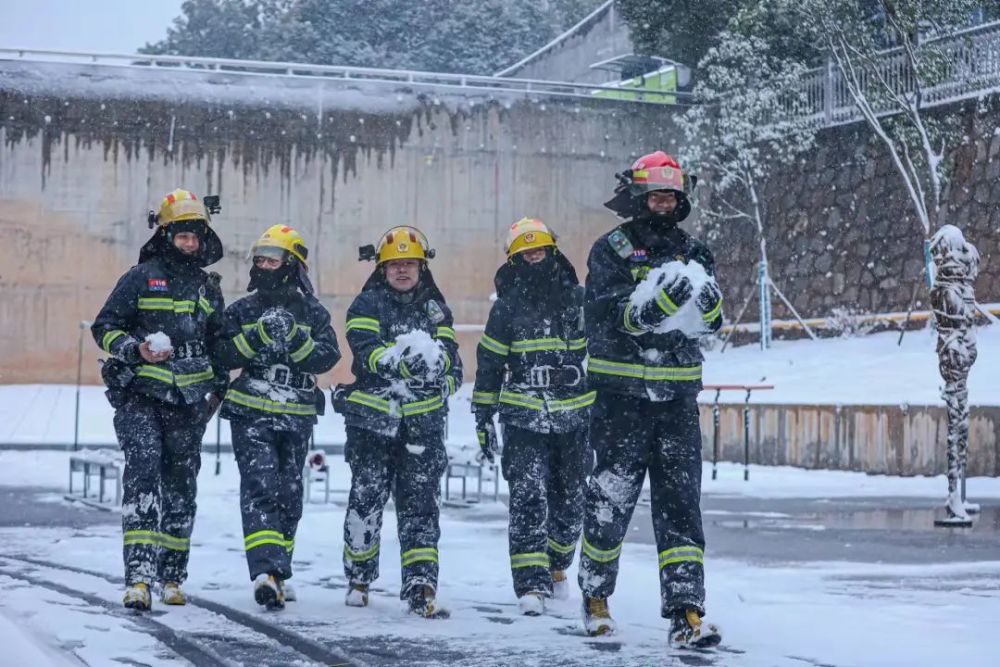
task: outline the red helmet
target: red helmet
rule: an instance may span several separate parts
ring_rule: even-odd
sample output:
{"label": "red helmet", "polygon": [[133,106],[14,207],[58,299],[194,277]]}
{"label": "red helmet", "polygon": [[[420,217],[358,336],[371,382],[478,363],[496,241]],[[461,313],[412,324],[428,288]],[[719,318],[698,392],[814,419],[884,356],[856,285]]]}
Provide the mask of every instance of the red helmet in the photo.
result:
{"label": "red helmet", "polygon": [[657,151],[641,157],[633,163],[630,169],[620,174],[616,174],[620,182],[615,191],[615,196],[604,205],[623,218],[631,218],[647,213],[646,202],[646,194],[656,191],[667,191],[674,192],[678,201],[677,209],[669,216],[672,222],[680,222],[690,214],[691,206],[687,196],[694,185],[696,179],[687,176],[674,158],[663,151]]}
{"label": "red helmet", "polygon": [[631,182],[629,186],[630,194],[635,197],[654,191],[672,191],[686,197],[687,189],[687,179],[677,161],[671,156],[662,151],[657,151],[638,159],[631,167]]}

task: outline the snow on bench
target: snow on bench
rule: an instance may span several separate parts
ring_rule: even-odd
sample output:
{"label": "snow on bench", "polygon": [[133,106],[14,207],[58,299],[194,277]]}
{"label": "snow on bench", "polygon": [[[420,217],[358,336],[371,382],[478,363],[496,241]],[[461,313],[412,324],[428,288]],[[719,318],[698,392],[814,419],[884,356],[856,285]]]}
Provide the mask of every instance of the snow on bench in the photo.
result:
{"label": "snow on bench", "polygon": [[[458,445],[448,444],[448,465],[443,479],[444,499],[445,503],[472,504],[483,502],[483,482],[493,480],[493,502],[497,502],[499,498],[499,481],[500,473],[497,465],[481,461],[478,456],[480,449],[478,445]],[[461,479],[461,501],[452,501],[450,495],[451,479]],[[476,494],[475,498],[470,497],[467,484],[470,478],[476,480]]]}
{"label": "snow on bench", "polygon": [[84,451],[72,453],[69,459],[69,499],[76,499],[74,492],[74,473],[82,473],[82,494],[80,498],[86,501],[90,495],[91,487],[91,478],[96,477],[98,481],[97,498],[97,503],[104,503],[105,499],[106,482],[113,479],[115,483],[115,490],[114,505],[120,505],[122,489],[121,481],[122,471],[124,467],[124,460],[119,452],[99,451]]}

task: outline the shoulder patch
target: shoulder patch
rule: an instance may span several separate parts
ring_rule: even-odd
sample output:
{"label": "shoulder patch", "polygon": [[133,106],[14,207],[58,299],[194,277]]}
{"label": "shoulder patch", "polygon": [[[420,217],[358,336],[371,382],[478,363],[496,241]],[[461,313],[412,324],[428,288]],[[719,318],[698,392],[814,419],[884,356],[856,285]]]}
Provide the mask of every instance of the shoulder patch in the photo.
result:
{"label": "shoulder patch", "polygon": [[445,314],[434,298],[426,302],[426,312],[433,323],[437,324],[445,319]]}
{"label": "shoulder patch", "polygon": [[634,249],[632,244],[624,233],[619,229],[617,229],[608,236],[608,242],[615,251],[621,258],[626,259],[631,257]]}

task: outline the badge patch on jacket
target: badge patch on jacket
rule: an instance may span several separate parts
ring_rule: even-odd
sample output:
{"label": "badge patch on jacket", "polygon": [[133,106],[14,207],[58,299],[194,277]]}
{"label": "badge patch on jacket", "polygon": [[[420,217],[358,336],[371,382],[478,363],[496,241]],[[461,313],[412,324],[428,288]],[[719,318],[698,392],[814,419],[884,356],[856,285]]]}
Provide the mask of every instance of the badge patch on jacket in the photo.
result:
{"label": "badge patch on jacket", "polygon": [[635,263],[640,263],[648,261],[648,253],[646,249],[634,249],[629,260]]}
{"label": "badge patch on jacket", "polygon": [[160,292],[164,292],[168,291],[168,282],[166,279],[158,278],[150,278],[147,282],[147,288],[149,291]]}
{"label": "badge patch on jacket", "polygon": [[624,233],[619,229],[617,229],[608,236],[608,241],[617,254],[624,259],[629,257],[633,253],[633,248],[632,244]]}
{"label": "badge patch on jacket", "polygon": [[432,322],[436,324],[439,323],[445,319],[445,315],[443,309],[435,302],[437,301],[432,299],[427,302],[425,307],[428,315]]}

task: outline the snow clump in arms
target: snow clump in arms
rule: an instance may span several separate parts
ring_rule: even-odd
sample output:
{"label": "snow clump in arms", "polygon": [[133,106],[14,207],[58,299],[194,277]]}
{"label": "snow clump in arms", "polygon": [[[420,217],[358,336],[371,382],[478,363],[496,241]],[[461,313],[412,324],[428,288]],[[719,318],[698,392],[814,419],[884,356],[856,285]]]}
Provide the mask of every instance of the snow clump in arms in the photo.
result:
{"label": "snow clump in arms", "polygon": [[638,312],[648,303],[655,300],[660,289],[668,285],[676,278],[682,276],[687,277],[691,285],[691,296],[680,308],[677,313],[664,319],[652,332],[661,333],[677,330],[692,338],[697,338],[709,332],[697,304],[697,298],[705,284],[717,282],[706,271],[700,263],[693,261],[687,263],[680,261],[672,261],[650,271],[646,278],[638,284],[630,296],[629,301],[633,307],[633,312]]}
{"label": "snow clump in arms", "polygon": [[441,342],[433,338],[426,332],[422,330],[414,330],[397,336],[395,343],[382,358],[396,365],[400,361],[422,358],[432,371],[436,371],[435,375],[442,375],[445,363],[445,349]]}
{"label": "snow clump in arms", "polygon": [[162,332],[155,332],[146,336],[145,341],[149,343],[149,348],[152,353],[159,353],[172,351],[172,344],[169,336]]}

